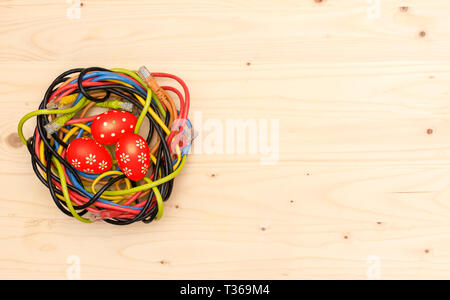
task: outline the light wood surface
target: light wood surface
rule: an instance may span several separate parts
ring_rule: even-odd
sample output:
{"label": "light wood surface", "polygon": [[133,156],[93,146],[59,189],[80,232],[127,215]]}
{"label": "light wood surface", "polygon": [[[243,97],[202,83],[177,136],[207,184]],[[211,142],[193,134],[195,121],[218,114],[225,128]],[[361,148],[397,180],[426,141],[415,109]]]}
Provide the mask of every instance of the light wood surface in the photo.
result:
{"label": "light wood surface", "polygon": [[[0,184],[0,278],[66,278],[71,256],[80,257],[81,279],[108,278],[184,279],[368,279],[377,265],[381,279],[450,279],[450,2],[443,0],[381,1],[377,14],[377,1],[355,0],[291,1],[257,0],[212,1],[151,0],[85,0],[78,19],[66,0],[1,0],[0,5]],[[192,154],[185,169],[176,181],[173,195],[166,205],[165,216],[159,222],[121,227],[100,223],[86,225],[65,216],[55,207],[47,191],[34,176],[26,149],[16,137],[17,122],[25,113],[36,109],[47,87],[56,75],[69,68],[95,66],[137,68],[145,63],[151,70],[178,74],[191,88],[192,113],[202,113],[203,123],[195,126],[201,129],[207,120],[252,119],[280,119],[279,160],[275,165],[262,165],[258,154]],[[30,134],[34,120],[26,124],[26,134]]]}

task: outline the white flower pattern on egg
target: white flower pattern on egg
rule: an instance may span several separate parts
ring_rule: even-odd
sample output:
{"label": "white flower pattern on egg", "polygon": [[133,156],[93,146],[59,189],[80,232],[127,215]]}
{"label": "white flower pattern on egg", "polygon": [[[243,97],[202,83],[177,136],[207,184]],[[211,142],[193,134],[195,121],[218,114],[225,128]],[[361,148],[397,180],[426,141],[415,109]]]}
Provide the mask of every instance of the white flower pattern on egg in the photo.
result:
{"label": "white flower pattern on egg", "polygon": [[93,165],[94,162],[96,162],[96,156],[92,154],[88,154],[90,155],[86,157],[86,163],[91,164],[89,165]]}
{"label": "white flower pattern on egg", "polygon": [[[144,178],[149,170],[150,150],[148,145],[143,137],[138,134],[130,133],[123,136],[117,143],[115,150],[115,155],[118,159],[118,163],[121,170],[130,170],[125,175],[130,179],[134,181],[138,181]],[[128,155],[129,160],[124,161],[119,159],[125,155]]]}
{"label": "white flower pattern on egg", "polygon": [[72,165],[77,168],[80,167],[81,163],[77,160],[79,159],[72,159]]}
{"label": "white flower pattern on egg", "polygon": [[141,152],[142,153],[138,154],[138,162],[144,163],[147,159],[147,155],[146,154]]}
{"label": "white flower pattern on egg", "polygon": [[140,148],[141,149],[142,149],[146,146],[143,145],[145,145],[144,141],[140,140],[136,140],[136,146]]}
{"label": "white flower pattern on egg", "polygon": [[129,168],[125,167],[123,170],[123,173],[127,176],[131,176],[132,174],[131,170]]}
{"label": "white flower pattern on egg", "polygon": [[67,147],[66,159],[71,165],[79,171],[86,172],[93,174],[99,174],[110,168],[112,164],[112,159],[110,154],[104,147],[94,140],[89,138],[81,137],[83,138],[78,138],[70,142],[68,149]]}
{"label": "white flower pattern on egg", "polygon": [[125,153],[122,153],[120,156],[120,160],[125,163],[129,162],[130,160],[129,155]]}
{"label": "white flower pattern on egg", "polygon": [[148,167],[145,165],[141,167],[141,173],[146,174],[148,171]]}
{"label": "white flower pattern on egg", "polygon": [[105,170],[107,168],[108,164],[107,162],[103,160],[103,161],[99,163],[99,167],[101,170]]}

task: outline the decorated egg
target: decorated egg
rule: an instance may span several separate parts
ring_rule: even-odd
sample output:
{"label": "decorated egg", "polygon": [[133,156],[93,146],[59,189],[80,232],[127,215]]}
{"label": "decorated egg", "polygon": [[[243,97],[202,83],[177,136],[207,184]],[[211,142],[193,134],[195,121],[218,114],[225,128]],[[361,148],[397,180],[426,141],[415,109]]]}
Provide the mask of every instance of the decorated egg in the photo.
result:
{"label": "decorated egg", "polygon": [[108,145],[115,144],[123,135],[128,133],[132,133],[135,127],[137,122],[137,118],[132,114],[128,112],[115,110],[110,110],[96,117],[92,123],[91,128],[91,133],[93,138],[98,142],[104,145]]}
{"label": "decorated egg", "polygon": [[78,138],[72,141],[69,145],[67,149],[66,159],[70,164],[78,170],[86,173],[95,174],[99,174],[104,172],[110,169],[112,165],[112,160],[111,156],[107,150],[101,145],[93,139],[82,137],[84,138]]}
{"label": "decorated egg", "polygon": [[150,152],[149,147],[144,138],[137,134],[132,133],[128,133],[120,138],[118,142],[115,149],[115,155],[119,166],[123,173],[130,179],[134,181],[138,181],[145,177],[145,176],[148,171],[150,160]]}

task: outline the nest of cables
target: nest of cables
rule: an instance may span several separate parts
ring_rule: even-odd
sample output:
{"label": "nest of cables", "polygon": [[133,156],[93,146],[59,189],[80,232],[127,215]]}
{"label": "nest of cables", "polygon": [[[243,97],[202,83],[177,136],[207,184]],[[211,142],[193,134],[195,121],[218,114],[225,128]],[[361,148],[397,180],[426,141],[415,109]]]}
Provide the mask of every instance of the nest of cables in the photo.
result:
{"label": "nest of cables", "polygon": [[[29,150],[32,167],[37,177],[48,190],[56,206],[65,214],[86,223],[101,221],[116,225],[126,225],[141,221],[147,224],[163,216],[163,202],[168,200],[173,190],[174,179],[184,167],[191,144],[193,128],[188,118],[190,101],[188,88],[181,78],[167,73],[151,73],[143,66],[137,72],[120,68],[108,69],[94,67],[68,70],[57,77],[47,90],[37,110],[29,113],[20,120],[18,127],[19,137]],[[23,133],[23,124],[34,116],[38,119],[32,138],[26,139]],[[175,86],[160,86],[159,79],[174,82]]]}

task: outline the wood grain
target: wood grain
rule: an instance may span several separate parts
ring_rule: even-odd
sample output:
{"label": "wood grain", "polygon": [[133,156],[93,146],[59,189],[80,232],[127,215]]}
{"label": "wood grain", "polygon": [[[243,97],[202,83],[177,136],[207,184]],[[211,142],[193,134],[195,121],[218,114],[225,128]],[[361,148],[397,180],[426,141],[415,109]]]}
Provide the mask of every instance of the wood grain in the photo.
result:
{"label": "wood grain", "polygon": [[[67,258],[74,254],[81,258],[81,278],[216,279],[366,279],[371,255],[380,258],[382,279],[448,279],[450,275],[450,109],[449,101],[450,59],[450,2],[442,0],[381,1],[379,18],[369,18],[365,0],[285,1],[256,0],[186,1],[84,0],[79,19],[69,19],[66,14],[71,5],[62,0],[2,0],[0,4],[0,187],[0,278],[66,278]],[[26,113],[36,108],[50,82],[61,72],[72,67],[94,66],[138,68],[143,63],[152,70],[174,73],[185,79],[191,88],[193,113],[201,113],[203,120],[194,125],[202,130],[207,120],[252,119],[280,119],[279,160],[275,165],[260,165],[261,154],[191,154],[186,168],[176,182],[173,197],[167,202],[164,219],[150,225],[139,224],[119,228],[100,223],[84,225],[61,214],[32,172],[27,152],[16,136],[17,121]],[[33,121],[25,124],[29,136]]]}

